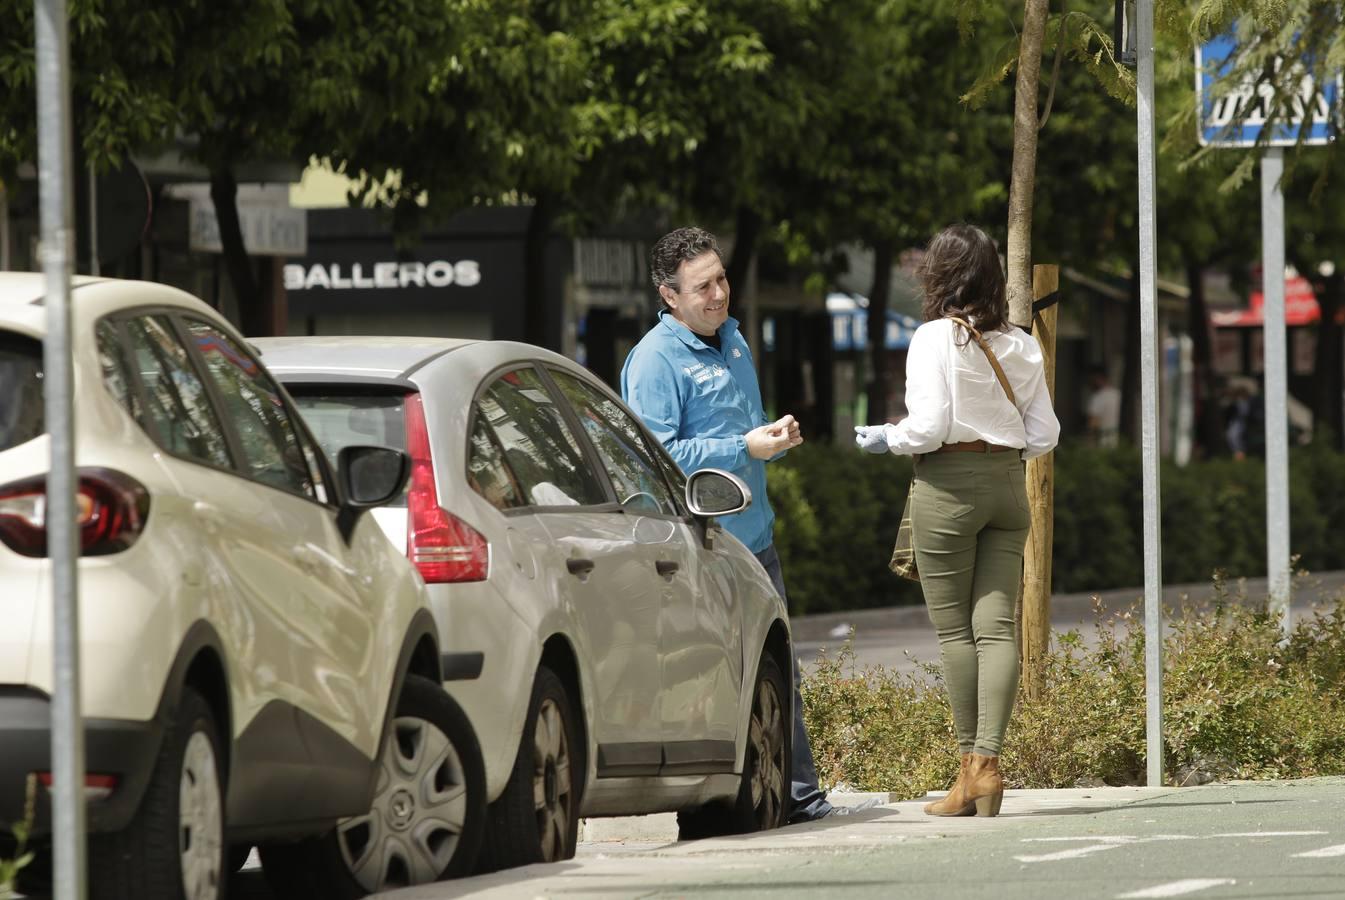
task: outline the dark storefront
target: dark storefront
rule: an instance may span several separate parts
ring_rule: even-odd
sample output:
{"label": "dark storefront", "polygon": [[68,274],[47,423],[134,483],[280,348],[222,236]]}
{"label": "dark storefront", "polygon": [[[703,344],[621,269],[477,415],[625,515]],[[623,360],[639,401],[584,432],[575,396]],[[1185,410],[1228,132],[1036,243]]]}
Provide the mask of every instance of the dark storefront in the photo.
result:
{"label": "dark storefront", "polygon": [[[315,209],[308,212],[308,254],[301,259],[287,259],[283,269],[290,334],[384,334],[522,340],[525,332],[525,236],[530,210],[521,206],[466,210],[399,246],[385,220],[377,212],[361,209]],[[547,248],[546,309],[560,311],[564,273],[568,265],[565,243],[554,237]],[[553,314],[547,328],[550,346],[560,346],[561,320]]]}

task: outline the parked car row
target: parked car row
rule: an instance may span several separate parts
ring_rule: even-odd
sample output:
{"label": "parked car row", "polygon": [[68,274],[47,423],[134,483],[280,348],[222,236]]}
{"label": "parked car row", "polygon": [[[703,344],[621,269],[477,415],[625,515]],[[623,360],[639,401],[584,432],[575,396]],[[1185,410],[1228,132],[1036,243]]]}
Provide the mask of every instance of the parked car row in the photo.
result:
{"label": "parked car row", "polygon": [[[752,555],[713,521],[751,503],[746,487],[725,472],[683,474],[612,391],[568,359],[522,343],[405,338],[281,338],[247,341],[203,302],[163,284],[78,278],[71,295],[81,556],[78,567],[91,897],[222,898],[229,875],[256,845],[267,877],[283,897],[348,897],[490,869],[572,856],[580,816],[678,811],[685,836],[777,827],[788,813],[790,640],[783,603]],[[49,451],[42,404],[44,284],[40,275],[0,273],[0,799],[0,827],[21,817],[28,781],[40,785],[35,834],[47,835],[52,649],[44,502]]]}

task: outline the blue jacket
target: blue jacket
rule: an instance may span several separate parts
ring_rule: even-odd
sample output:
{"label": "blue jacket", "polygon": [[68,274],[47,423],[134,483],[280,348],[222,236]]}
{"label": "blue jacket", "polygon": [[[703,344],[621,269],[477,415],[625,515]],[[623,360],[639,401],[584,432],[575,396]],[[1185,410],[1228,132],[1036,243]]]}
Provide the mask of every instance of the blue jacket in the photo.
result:
{"label": "blue jacket", "polygon": [[765,461],[749,456],[744,434],[766,422],[758,380],[748,345],[740,333],[737,320],[730,317],[719,330],[721,350],[713,349],[666,310],[661,310],[658,321],[626,358],[621,377],[622,396],[687,474],[706,468],[728,469],[744,480],[752,492],[752,504],[745,512],[719,518],[724,527],[756,554],[772,544],[773,513],[767,497]]}

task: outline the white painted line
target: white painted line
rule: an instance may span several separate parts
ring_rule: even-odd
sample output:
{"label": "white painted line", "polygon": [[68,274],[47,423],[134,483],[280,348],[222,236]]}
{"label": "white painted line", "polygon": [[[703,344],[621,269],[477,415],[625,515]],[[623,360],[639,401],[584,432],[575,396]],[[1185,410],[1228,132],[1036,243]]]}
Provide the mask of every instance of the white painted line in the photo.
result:
{"label": "white painted line", "polygon": [[1270,831],[1264,832],[1224,833],[1211,835],[1210,837],[1217,838],[1273,837],[1314,836],[1327,834],[1330,832],[1324,831]]}
{"label": "white painted line", "polygon": [[1292,855],[1296,858],[1325,858],[1345,856],[1345,844],[1340,844],[1326,847],[1316,850],[1296,854]]}
{"label": "white painted line", "polygon": [[1078,837],[1041,837],[1021,838],[1021,842],[1071,842],[1112,843],[1120,844],[1138,842],[1139,838],[1130,835],[1102,836],[1091,835]]}
{"label": "white painted line", "polygon": [[1168,883],[1145,889],[1118,895],[1118,900],[1139,900],[1139,898],[1163,898],[1179,896],[1206,890],[1210,888],[1237,884],[1236,879],[1224,878],[1220,879],[1186,879]]}
{"label": "white painted line", "polygon": [[1013,857],[1018,861],[1026,863],[1047,862],[1079,858],[1103,851],[1115,849],[1124,845],[1116,843],[1109,844],[1098,844],[1091,846],[1078,848],[1039,855],[1025,855]]}

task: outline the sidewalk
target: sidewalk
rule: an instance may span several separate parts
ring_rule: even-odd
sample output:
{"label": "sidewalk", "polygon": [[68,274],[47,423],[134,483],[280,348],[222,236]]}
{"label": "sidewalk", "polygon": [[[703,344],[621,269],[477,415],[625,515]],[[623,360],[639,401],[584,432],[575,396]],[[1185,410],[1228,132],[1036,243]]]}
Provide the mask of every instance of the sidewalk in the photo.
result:
{"label": "sidewalk", "polygon": [[756,834],[678,843],[655,831],[586,839],[574,859],[391,892],[387,900],[443,900],[450,897],[513,900],[575,896],[640,897],[730,896],[744,898],[840,896],[863,898],[938,897],[948,900],[1118,900],[1189,895],[1199,899],[1345,896],[1345,853],[1338,812],[1345,799],[1345,777],[1272,782],[1240,782],[1185,788],[1141,787],[1007,791],[1000,817],[937,818],[923,815],[921,798]]}

